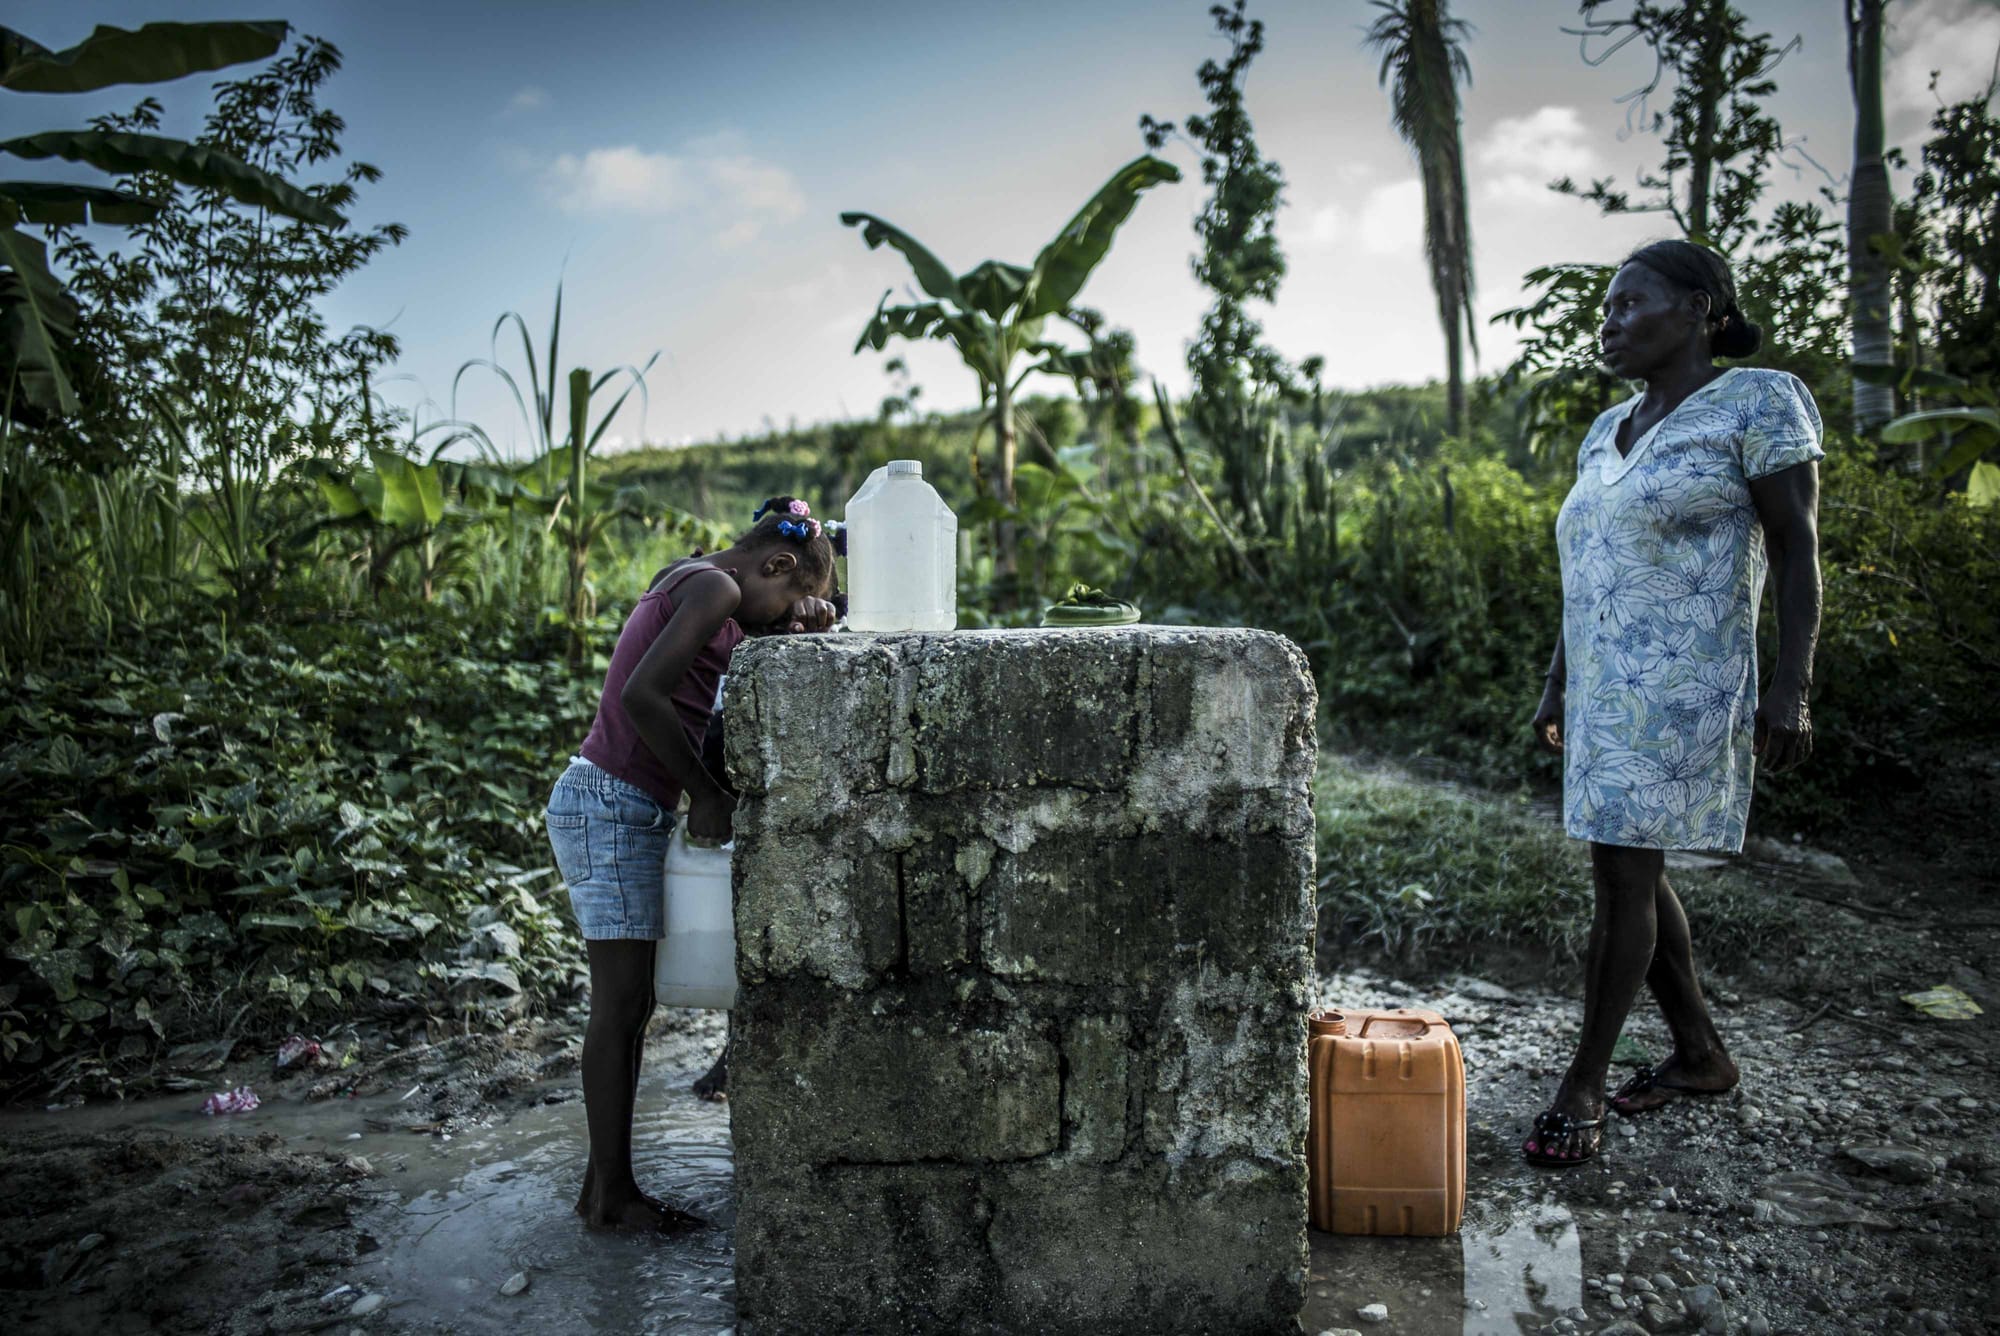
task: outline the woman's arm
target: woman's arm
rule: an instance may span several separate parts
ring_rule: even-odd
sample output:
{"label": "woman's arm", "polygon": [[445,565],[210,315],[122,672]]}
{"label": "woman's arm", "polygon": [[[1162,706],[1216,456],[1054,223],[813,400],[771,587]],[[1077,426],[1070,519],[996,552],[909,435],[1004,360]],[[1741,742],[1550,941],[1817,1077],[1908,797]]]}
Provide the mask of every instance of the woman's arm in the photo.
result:
{"label": "woman's arm", "polygon": [[1809,460],[1749,481],[1749,490],[1765,532],[1777,617],[1779,649],[1777,665],[1756,713],[1754,752],[1774,771],[1784,771],[1804,761],[1813,750],[1808,700],[1821,613],[1822,588],[1817,549],[1817,465]]}
{"label": "woman's arm", "polygon": [[621,701],[641,739],[690,797],[690,832],[708,838],[728,837],[728,813],[733,804],[725,788],[707,771],[689,740],[670,696],[700,651],[734,612],[742,596],[734,581],[719,570],[695,575],[680,586],[673,615],[629,676],[621,693]]}
{"label": "woman's arm", "polygon": [[1551,753],[1562,753],[1564,746],[1562,732],[1566,683],[1566,654],[1564,636],[1559,632],[1544,684],[1544,688],[1531,727],[1538,745]]}

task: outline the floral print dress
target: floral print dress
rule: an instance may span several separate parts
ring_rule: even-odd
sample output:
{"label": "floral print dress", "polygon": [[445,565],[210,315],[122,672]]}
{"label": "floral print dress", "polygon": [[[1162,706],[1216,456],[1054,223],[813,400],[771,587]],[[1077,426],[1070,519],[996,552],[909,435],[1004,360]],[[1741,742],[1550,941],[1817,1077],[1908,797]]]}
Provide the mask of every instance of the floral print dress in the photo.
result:
{"label": "floral print dress", "polygon": [[1564,591],[1563,637],[1567,667],[1564,726],[1566,831],[1572,838],[1632,847],[1740,851],[1752,791],[1754,717],[1757,705],[1756,620],[1767,567],[1763,531],[1749,493],[1749,481],[1822,456],[1822,421],[1807,388],[1789,373],[1734,367],[1697,390],[1620,456],[1616,443],[1619,425],[1639,404],[1636,396],[1598,416],[1579,450],[1577,478],[1556,524]]}

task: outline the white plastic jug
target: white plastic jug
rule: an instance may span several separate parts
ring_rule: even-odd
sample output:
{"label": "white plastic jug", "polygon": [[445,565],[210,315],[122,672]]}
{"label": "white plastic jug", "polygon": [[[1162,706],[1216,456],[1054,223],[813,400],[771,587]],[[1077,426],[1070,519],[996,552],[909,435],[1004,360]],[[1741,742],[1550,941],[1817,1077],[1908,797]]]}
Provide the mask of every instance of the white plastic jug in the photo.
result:
{"label": "white plastic jug", "polygon": [[956,627],[957,518],[931,485],[923,480],[921,461],[898,459],[874,471],[850,500],[845,512],[848,553],[848,627],[861,632],[946,631]]}
{"label": "white plastic jug", "polygon": [[664,1005],[728,1010],[736,994],[735,936],[731,874],[732,845],[711,848],[688,844],[684,819],[678,822],[667,852],[664,872],[665,938],[657,950],[655,989],[657,1001]]}

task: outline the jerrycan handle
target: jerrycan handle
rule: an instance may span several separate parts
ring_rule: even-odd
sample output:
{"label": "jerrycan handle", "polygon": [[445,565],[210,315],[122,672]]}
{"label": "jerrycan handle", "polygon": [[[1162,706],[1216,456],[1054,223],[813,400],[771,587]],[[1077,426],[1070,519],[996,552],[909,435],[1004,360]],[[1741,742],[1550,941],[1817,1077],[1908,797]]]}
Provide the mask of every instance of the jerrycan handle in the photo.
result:
{"label": "jerrycan handle", "polygon": [[1429,1024],[1417,1017],[1390,1015],[1373,1015],[1364,1021],[1358,1037],[1367,1038],[1410,1040],[1420,1038],[1428,1032]]}

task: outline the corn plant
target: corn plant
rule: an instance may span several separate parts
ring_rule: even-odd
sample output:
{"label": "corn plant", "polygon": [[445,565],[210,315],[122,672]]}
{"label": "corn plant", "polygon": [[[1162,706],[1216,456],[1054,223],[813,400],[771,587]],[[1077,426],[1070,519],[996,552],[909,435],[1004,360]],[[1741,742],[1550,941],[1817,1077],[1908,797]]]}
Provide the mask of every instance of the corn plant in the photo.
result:
{"label": "corn plant", "polygon": [[[599,501],[618,500],[604,523],[592,524],[593,494],[584,481],[585,461],[633,394],[639,393],[642,411],[647,399],[645,377],[661,355],[656,351],[642,366],[627,365],[592,377],[579,369],[570,374],[568,420],[559,417],[557,382],[564,295],[559,283],[545,348],[540,357],[523,316],[505,311],[493,324],[488,357],[467,359],[453,377],[451,418],[435,428],[445,433],[430,451],[433,461],[454,444],[470,444],[485,463],[510,472],[517,487],[499,499],[508,506],[545,517],[538,525],[509,529],[509,568],[519,574],[514,596],[523,604],[540,601],[542,563],[551,543],[561,546],[562,615],[578,636],[595,601],[587,577],[588,553],[612,518],[646,516],[642,492],[599,492]],[[527,430],[531,453],[527,459],[509,458],[486,428],[458,416],[457,396],[465,377],[478,370],[494,376],[507,389]],[[519,377],[501,360],[501,335],[510,328],[517,339],[525,374]],[[589,418],[589,403],[598,393],[620,380],[624,386],[592,425]]]}

